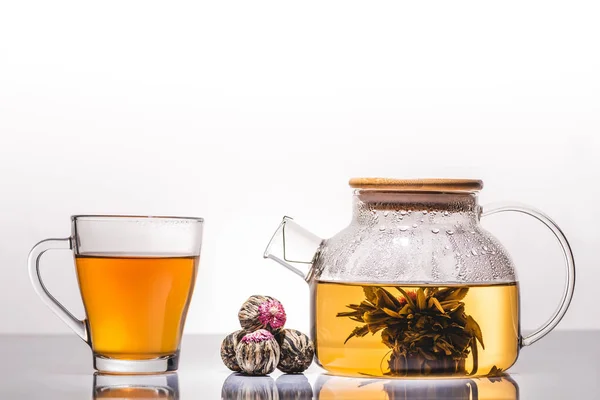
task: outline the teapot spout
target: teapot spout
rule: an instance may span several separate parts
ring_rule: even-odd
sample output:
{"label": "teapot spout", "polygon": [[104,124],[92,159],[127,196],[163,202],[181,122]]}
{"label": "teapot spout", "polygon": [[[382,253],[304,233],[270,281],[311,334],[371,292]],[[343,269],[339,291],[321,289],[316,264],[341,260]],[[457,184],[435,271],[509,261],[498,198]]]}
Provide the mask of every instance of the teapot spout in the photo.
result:
{"label": "teapot spout", "polygon": [[262,257],[274,260],[298,275],[308,282],[311,278],[313,265],[319,253],[324,240],[299,225],[292,218],[285,216],[273,235]]}

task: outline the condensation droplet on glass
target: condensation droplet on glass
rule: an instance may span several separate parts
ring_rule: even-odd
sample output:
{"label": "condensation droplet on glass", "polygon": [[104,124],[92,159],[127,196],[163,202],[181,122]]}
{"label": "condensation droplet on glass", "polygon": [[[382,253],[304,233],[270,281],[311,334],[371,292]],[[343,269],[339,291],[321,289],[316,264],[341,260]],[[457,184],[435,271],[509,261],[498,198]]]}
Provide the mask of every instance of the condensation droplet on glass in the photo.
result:
{"label": "condensation droplet on glass", "polygon": [[411,215],[412,210],[409,210],[407,211],[408,215]]}
{"label": "condensation droplet on glass", "polygon": [[433,228],[432,231],[432,233],[436,234],[439,233],[440,230],[436,228]]}
{"label": "condensation droplet on glass", "polygon": [[443,214],[443,216],[448,216],[449,214],[449,212],[448,211],[444,211]]}
{"label": "condensation droplet on glass", "polygon": [[478,254],[476,250],[474,249],[472,249],[471,252],[474,256],[477,256]]}
{"label": "condensation droplet on glass", "polygon": [[488,251],[488,247],[487,246],[483,246],[483,250],[487,252]]}
{"label": "condensation droplet on glass", "polygon": [[448,246],[447,244],[445,247],[446,250],[449,250],[450,248],[449,244]]}
{"label": "condensation droplet on glass", "polygon": [[454,233],[455,232],[451,230],[447,230],[446,233],[449,235],[453,235]]}
{"label": "condensation droplet on glass", "polygon": [[417,228],[418,226],[416,223],[412,225],[413,228]]}
{"label": "condensation droplet on glass", "polygon": [[386,227],[384,226],[380,226],[379,229],[381,231],[385,231],[386,229]]}
{"label": "condensation droplet on glass", "polygon": [[401,215],[405,215],[408,213],[404,210],[401,210],[400,213]]}
{"label": "condensation droplet on glass", "polygon": [[389,215],[389,211],[387,210],[383,212],[383,216],[386,217]]}
{"label": "condensation droplet on glass", "polygon": [[408,226],[401,226],[400,225],[399,230],[404,232],[404,231],[408,230]]}
{"label": "condensation droplet on glass", "polygon": [[475,234],[475,231],[470,231],[470,234]]}
{"label": "condensation droplet on glass", "polygon": [[425,209],[422,213],[424,214],[422,215],[425,215],[429,212],[426,210]]}

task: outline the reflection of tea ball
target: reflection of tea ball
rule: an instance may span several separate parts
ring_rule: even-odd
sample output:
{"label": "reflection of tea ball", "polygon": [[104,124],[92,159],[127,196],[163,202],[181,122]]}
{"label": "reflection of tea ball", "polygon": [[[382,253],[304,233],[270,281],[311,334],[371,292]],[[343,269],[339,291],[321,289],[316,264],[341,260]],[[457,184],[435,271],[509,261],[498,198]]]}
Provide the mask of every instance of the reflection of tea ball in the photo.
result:
{"label": "reflection of tea ball", "polygon": [[241,370],[237,363],[236,356],[236,347],[239,341],[244,335],[244,330],[239,330],[226,336],[221,345],[221,357],[224,363],[230,370],[235,371],[239,371]]}
{"label": "reflection of tea ball", "polygon": [[268,330],[261,329],[254,332],[244,335],[236,347],[236,358],[238,365],[243,372],[250,375],[265,375],[274,371],[278,364],[280,357],[280,347],[272,334]]}
{"label": "reflection of tea ball", "polygon": [[243,304],[238,314],[239,320],[241,325],[248,333],[260,329],[266,329],[273,333],[275,333],[283,327],[286,321],[286,313],[281,303],[272,297],[266,296],[253,295]]}
{"label": "reflection of tea ball", "polygon": [[304,400],[313,398],[313,393],[312,388],[307,378],[302,374],[295,374],[293,375],[283,374],[276,380],[276,384],[280,400]]}
{"label": "reflection of tea ball", "polygon": [[281,356],[277,368],[283,372],[288,373],[297,373],[302,372],[308,368],[311,364],[314,356],[314,345],[308,336],[299,331],[291,329],[284,329],[278,334],[277,338],[281,348]]}
{"label": "reflection of tea ball", "polygon": [[235,373],[232,373],[225,381],[222,387],[221,395],[223,400],[278,400],[279,398],[276,386],[274,380],[268,376],[251,377]]}

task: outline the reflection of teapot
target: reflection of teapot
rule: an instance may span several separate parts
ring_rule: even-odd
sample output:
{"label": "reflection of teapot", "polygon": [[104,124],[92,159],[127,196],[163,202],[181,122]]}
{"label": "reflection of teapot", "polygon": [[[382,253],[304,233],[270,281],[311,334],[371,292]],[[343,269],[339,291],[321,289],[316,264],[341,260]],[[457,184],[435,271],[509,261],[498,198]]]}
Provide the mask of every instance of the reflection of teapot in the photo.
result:
{"label": "reflection of teapot", "polygon": [[315,385],[316,400],[332,400],[336,399],[353,400],[375,400],[379,399],[384,400],[435,399],[454,400],[519,400],[519,386],[510,376],[506,375],[491,378],[453,379],[439,379],[415,380],[397,379],[387,380],[363,378],[349,378],[326,375],[319,375]]}
{"label": "reflection of teapot", "polygon": [[124,400],[135,399],[153,400],[154,399],[179,400],[179,390],[178,377],[177,373],[170,373],[158,375],[111,375],[96,373],[94,376],[93,400],[106,399],[120,399]]}
{"label": "reflection of teapot", "polygon": [[[496,374],[507,369],[515,362],[520,347],[534,343],[554,328],[565,314],[573,294],[575,277],[574,262],[569,244],[557,225],[541,212],[524,206],[507,204],[483,209],[478,203],[477,193],[483,186],[479,180],[402,180],[361,178],[351,180],[350,185],[355,188],[352,220],[349,226],[330,239],[323,240],[296,224],[291,218],[285,217],[266,248],[264,257],[273,259],[304,278],[311,286],[313,335],[318,363],[329,371],[338,374],[388,376],[454,375],[459,376]],[[529,336],[520,336],[518,282],[511,258],[500,242],[480,226],[480,217],[504,211],[514,211],[530,215],[542,222],[553,232],[562,247],[567,267],[567,284],[559,308],[546,324]]]}

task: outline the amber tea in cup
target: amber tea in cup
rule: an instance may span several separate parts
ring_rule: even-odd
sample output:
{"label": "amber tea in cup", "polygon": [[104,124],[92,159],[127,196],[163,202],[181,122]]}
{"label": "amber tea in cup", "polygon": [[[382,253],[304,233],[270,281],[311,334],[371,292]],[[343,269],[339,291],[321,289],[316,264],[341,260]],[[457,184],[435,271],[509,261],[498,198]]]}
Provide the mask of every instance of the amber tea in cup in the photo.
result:
{"label": "amber tea in cup", "polygon": [[122,359],[141,360],[167,356],[177,352],[185,317],[194,284],[199,257],[122,257],[100,256],[76,256],[75,261],[80,290],[86,311],[94,351],[102,356]]}
{"label": "amber tea in cup", "polygon": [[[115,216],[73,216],[72,221],[72,236],[64,239],[49,239],[41,242],[32,249],[29,260],[31,278],[35,289],[48,306],[84,340],[91,346],[94,356],[94,367],[100,371],[110,373],[154,373],[177,370],[181,337],[196,278],[202,237],[202,218]],[[78,282],[86,316],[81,322],[52,297],[42,283],[39,272],[39,259],[47,249],[73,249]]]}

